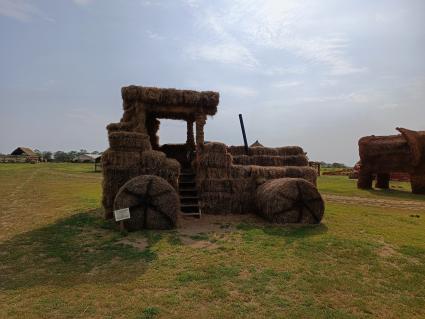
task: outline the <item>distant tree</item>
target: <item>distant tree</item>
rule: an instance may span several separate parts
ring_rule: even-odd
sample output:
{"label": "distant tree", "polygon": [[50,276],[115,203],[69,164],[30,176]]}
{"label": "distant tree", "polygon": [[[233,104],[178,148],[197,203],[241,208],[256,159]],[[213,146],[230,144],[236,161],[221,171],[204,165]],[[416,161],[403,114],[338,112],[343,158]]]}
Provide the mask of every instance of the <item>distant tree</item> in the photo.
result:
{"label": "distant tree", "polygon": [[57,151],[53,154],[54,157],[54,161],[59,162],[65,162],[69,161],[69,157],[67,153],[62,151]]}
{"label": "distant tree", "polygon": [[42,158],[47,161],[49,162],[52,161],[52,154],[53,156],[52,152],[48,151],[43,151],[42,154]]}
{"label": "distant tree", "polygon": [[80,152],[79,150],[78,155],[81,155],[89,153],[88,152],[88,151],[84,149],[80,149]]}
{"label": "distant tree", "polygon": [[69,162],[73,161],[76,157],[82,154],[82,153],[75,151],[71,150],[73,151],[70,151],[67,153],[68,157],[68,162]]}
{"label": "distant tree", "polygon": [[336,168],[346,168],[346,165],[341,163],[333,163],[332,162],[331,167]]}
{"label": "distant tree", "polygon": [[98,151],[93,151],[92,154],[100,154],[100,152]]}

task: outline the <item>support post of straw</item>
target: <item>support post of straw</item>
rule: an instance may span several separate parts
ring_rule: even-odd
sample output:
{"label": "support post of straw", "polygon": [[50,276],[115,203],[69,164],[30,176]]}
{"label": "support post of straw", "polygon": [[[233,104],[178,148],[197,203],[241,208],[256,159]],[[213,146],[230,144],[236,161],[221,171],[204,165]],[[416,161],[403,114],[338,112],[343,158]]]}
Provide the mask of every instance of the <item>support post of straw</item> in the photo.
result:
{"label": "support post of straw", "polygon": [[247,156],[248,154],[249,156],[249,151],[246,135],[244,125],[242,114],[239,114],[239,117],[241,128],[244,141],[245,152]]}

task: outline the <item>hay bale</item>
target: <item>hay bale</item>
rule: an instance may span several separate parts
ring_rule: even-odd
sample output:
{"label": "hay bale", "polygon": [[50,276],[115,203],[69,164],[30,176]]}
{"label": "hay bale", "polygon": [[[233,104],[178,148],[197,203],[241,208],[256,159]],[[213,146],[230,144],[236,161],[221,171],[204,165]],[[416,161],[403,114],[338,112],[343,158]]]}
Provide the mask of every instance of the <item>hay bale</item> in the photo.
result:
{"label": "hay bale", "polygon": [[254,155],[250,156],[244,155],[239,155],[237,156],[233,156],[233,164],[242,165],[247,165],[270,166],[308,166],[308,158],[304,155],[289,155],[281,156],[259,155]]}
{"label": "hay bale", "polygon": [[257,189],[256,196],[256,200],[259,214],[271,222],[280,224],[285,223],[294,223],[313,224],[320,223],[323,217],[324,211],[324,202],[320,194],[315,186],[303,179],[297,178],[282,178],[266,182]]}
{"label": "hay bale", "polygon": [[127,230],[131,231],[143,229],[171,229],[176,226],[180,207],[179,198],[177,193],[169,183],[160,177],[151,175],[141,175],[130,180],[121,187],[114,201],[114,209],[130,208],[130,219],[124,221],[124,225]]}
{"label": "hay bale", "polygon": [[231,212],[234,214],[244,214],[255,213],[256,209],[255,196],[252,195],[255,194],[255,190],[251,191],[235,193],[234,193],[232,197],[232,207]]}
{"label": "hay bale", "polygon": [[227,146],[227,150],[232,156],[245,155],[246,155],[245,151],[245,147],[243,146],[229,146],[228,148]]}
{"label": "hay bale", "polygon": [[230,174],[231,178],[239,179],[244,178],[248,178],[252,176],[251,171],[252,173],[252,165],[246,165],[248,166],[242,165],[232,165],[230,170]]}
{"label": "hay bale", "polygon": [[107,167],[103,167],[103,172],[102,191],[103,189],[102,198],[102,203],[104,210],[106,219],[110,219],[113,218],[112,209],[113,211],[113,203],[116,195],[121,187],[129,180],[139,175],[140,175],[140,167],[128,168],[121,168]]}
{"label": "hay bale", "polygon": [[164,179],[171,184],[171,185],[174,189],[178,190],[178,186],[180,173],[180,164],[177,160],[169,158],[166,158],[165,162],[163,164],[160,168],[158,172],[158,176],[162,177]]}
{"label": "hay bale", "polygon": [[232,205],[233,199],[232,194],[221,192],[204,192],[200,194],[201,212],[204,214],[228,214],[232,213]]}
{"label": "hay bale", "polygon": [[207,179],[203,180],[198,183],[198,187],[201,192],[217,192],[228,193],[232,192],[232,179],[219,179],[213,178],[211,179]]}
{"label": "hay bale", "polygon": [[153,87],[130,86],[126,87],[123,87],[121,91],[123,100],[126,101],[139,101],[147,104],[148,106],[153,105],[168,105],[166,106],[175,105],[188,107],[193,106],[198,107],[203,110],[206,114],[213,115],[217,112],[217,106],[219,102],[219,93],[208,91],[196,92],[198,91],[187,90],[165,89]]}
{"label": "hay bale", "polygon": [[230,154],[224,153],[212,152],[208,152],[210,153],[202,153],[199,158],[199,166],[203,167],[214,168],[229,168],[232,162],[232,158]]}
{"label": "hay bale", "polygon": [[165,153],[159,151],[151,150],[150,151],[146,151],[141,154],[141,174],[148,175],[155,175],[159,176],[163,178],[168,182],[177,190],[178,188],[178,180],[180,173],[180,166],[179,162],[173,159],[167,158]]}
{"label": "hay bale", "polygon": [[227,153],[227,147],[224,143],[216,142],[209,142],[205,144],[204,145],[203,152],[207,153],[211,152],[226,153]]}
{"label": "hay bale", "polygon": [[117,151],[121,150],[125,151],[131,150],[144,151],[152,149],[149,138],[150,137],[146,134],[139,133],[135,132],[131,132],[118,131],[114,132],[110,132],[108,135],[110,146],[110,148]]}
{"label": "hay bale", "polygon": [[286,146],[284,147],[279,147],[275,148],[278,154],[278,155],[283,156],[303,155],[305,155],[304,151],[303,150],[300,146]]}
{"label": "hay bale", "polygon": [[253,180],[262,179],[268,180],[273,179],[289,177],[294,178],[302,178],[316,185],[317,179],[317,173],[315,169],[310,167],[294,167],[290,166],[284,167],[267,167],[250,165],[246,166],[240,165],[231,165],[231,177],[236,179],[247,178],[252,178]]}
{"label": "hay bale", "polygon": [[297,178],[301,178],[306,180],[311,183],[315,186],[317,186],[317,171],[312,167],[297,167],[287,166],[289,167],[285,167],[285,173],[283,177]]}
{"label": "hay bale", "polygon": [[[257,155],[278,156],[282,156],[301,155],[305,155],[305,154],[302,148],[298,146],[286,146],[284,147],[273,148],[267,147],[249,147],[248,155]],[[234,156],[241,155],[246,155],[244,146],[231,146],[227,148],[227,149],[230,154]]]}
{"label": "hay bale", "polygon": [[222,168],[208,167],[198,166],[197,171],[197,178],[198,180],[211,179],[225,178],[229,178],[231,169],[230,167],[220,167]]}
{"label": "hay bale", "polygon": [[141,153],[141,161],[140,161],[142,169],[146,170],[146,174],[150,174],[149,172],[150,170],[153,174],[159,170],[164,164],[167,158],[165,153],[158,151],[153,150],[149,150]]}
{"label": "hay bale", "polygon": [[121,122],[117,123],[111,123],[106,127],[108,132],[108,133],[120,131],[128,131],[128,132],[132,131],[133,127],[132,123],[130,122]]}
{"label": "hay bale", "polygon": [[203,149],[199,157],[199,166],[210,168],[219,168],[230,167],[232,160],[232,156],[227,153],[227,148],[225,144],[215,142],[211,142],[204,145]]}
{"label": "hay bale", "polygon": [[131,151],[127,152],[121,151],[116,151],[111,149],[107,149],[102,155],[102,167],[105,168],[111,167],[112,168],[123,168],[140,167],[141,157],[141,153],[137,151]]}

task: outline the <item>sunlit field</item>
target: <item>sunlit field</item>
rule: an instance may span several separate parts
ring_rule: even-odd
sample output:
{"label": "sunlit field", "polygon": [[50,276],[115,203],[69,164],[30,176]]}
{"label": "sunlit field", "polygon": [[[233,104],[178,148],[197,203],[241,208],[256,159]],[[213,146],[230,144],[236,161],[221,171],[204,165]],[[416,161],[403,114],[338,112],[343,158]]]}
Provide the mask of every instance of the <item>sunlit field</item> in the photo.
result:
{"label": "sunlit field", "polygon": [[[113,223],[104,221],[100,205],[102,173],[94,173],[92,164],[0,164],[0,318],[425,318],[425,196],[410,195],[408,183],[392,183],[392,190],[358,191],[354,181],[340,176],[321,176],[318,185],[327,202],[325,217],[319,226],[272,226],[253,216],[204,216],[200,219],[184,220],[181,228],[174,231],[146,231],[127,234],[119,232]],[[411,207],[396,205],[399,201],[413,202]],[[355,202],[344,199],[349,197],[355,198]]]}

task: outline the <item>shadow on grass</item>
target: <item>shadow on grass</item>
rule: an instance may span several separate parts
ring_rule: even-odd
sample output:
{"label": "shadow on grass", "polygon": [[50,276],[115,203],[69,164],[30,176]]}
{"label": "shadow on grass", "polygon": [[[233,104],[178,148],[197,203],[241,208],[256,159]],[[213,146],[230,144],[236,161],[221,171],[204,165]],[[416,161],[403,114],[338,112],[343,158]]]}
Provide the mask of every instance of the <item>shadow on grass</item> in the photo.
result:
{"label": "shadow on grass", "polygon": [[364,190],[373,195],[381,197],[388,197],[394,199],[416,200],[418,200],[425,201],[425,195],[416,194],[410,193],[412,192],[407,190],[391,189],[393,188],[387,189],[377,189],[373,188],[373,189]]}
{"label": "shadow on grass", "polygon": [[31,287],[39,285],[71,286],[82,283],[90,282],[111,283],[131,281],[145,272],[150,262],[157,258],[156,254],[151,248],[160,238],[160,236],[148,236],[148,247],[141,251],[133,247],[118,242],[123,236],[116,230],[113,222],[104,221],[99,210],[82,213],[78,213],[68,218],[60,220],[54,224],[19,235],[5,242],[0,244],[0,289],[13,289],[21,287]]}
{"label": "shadow on grass", "polygon": [[324,234],[328,231],[328,227],[324,224],[308,225],[293,225],[295,224],[287,225],[267,225],[263,226],[252,224],[248,224],[242,223],[237,226],[238,229],[246,231],[261,231],[268,235],[275,236],[284,237],[286,240],[288,242],[313,236]]}

